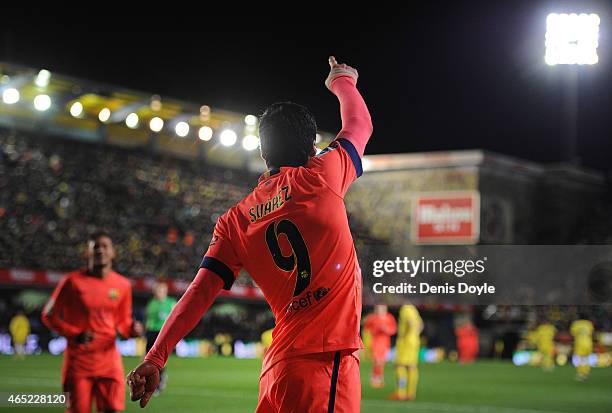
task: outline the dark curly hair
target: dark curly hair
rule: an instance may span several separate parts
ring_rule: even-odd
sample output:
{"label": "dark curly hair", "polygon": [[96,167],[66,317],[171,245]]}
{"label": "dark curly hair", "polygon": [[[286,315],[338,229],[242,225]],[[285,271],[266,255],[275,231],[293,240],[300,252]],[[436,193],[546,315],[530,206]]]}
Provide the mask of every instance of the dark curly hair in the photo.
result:
{"label": "dark curly hair", "polygon": [[296,167],[305,165],[310,157],[314,155],[313,147],[316,137],[317,125],[312,113],[304,106],[290,102],[278,102],[269,106],[260,117],[259,131],[261,155],[269,167],[276,167],[287,166]]}
{"label": "dark curly hair", "polygon": [[99,238],[104,237],[109,238],[112,242],[112,238],[109,232],[105,230],[99,230],[90,234],[87,241],[91,241],[96,242]]}

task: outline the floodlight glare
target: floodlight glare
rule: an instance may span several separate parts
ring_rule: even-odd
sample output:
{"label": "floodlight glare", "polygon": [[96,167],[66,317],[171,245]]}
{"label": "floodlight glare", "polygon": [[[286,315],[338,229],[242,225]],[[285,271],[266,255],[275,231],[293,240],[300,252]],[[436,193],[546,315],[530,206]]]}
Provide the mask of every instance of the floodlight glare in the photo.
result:
{"label": "floodlight glare", "polygon": [[13,104],[17,103],[20,99],[20,93],[17,89],[13,88],[8,88],[3,91],[2,96],[3,102],[6,104]]}
{"label": "floodlight glare", "polygon": [[180,137],[184,137],[188,135],[189,131],[190,128],[188,123],[183,121],[176,123],[175,130],[176,134]]}
{"label": "floodlight glare", "polygon": [[212,138],[213,134],[213,129],[208,126],[204,126],[199,129],[198,135],[200,139],[204,141],[208,141]]}
{"label": "floodlight glare", "polygon": [[106,122],[110,119],[111,113],[110,109],[108,108],[103,108],[99,113],[98,117],[101,122]]}
{"label": "floodlight glare", "polygon": [[246,115],[244,120],[246,125],[251,126],[255,126],[257,121],[257,117],[253,115]]}
{"label": "floodlight glare", "polygon": [[242,143],[242,145],[245,150],[250,151],[257,149],[259,145],[259,140],[257,136],[253,135],[247,135],[243,138]]}
{"label": "floodlight glare", "polygon": [[41,95],[37,95],[34,99],[34,108],[39,111],[44,111],[48,110],[51,106],[51,98],[47,95],[43,94]]}
{"label": "floodlight glare", "polygon": [[35,82],[36,86],[40,87],[44,87],[48,86],[50,80],[51,74],[48,70],[43,69],[41,70],[40,70],[35,80]]}
{"label": "floodlight glare", "polygon": [[139,119],[138,115],[135,113],[131,113],[126,117],[125,122],[127,127],[133,129],[137,128],[138,127]]}
{"label": "floodlight glare", "polygon": [[547,27],[545,38],[545,44],[546,48],[545,61],[548,65],[567,64],[585,64],[592,65],[598,62],[597,48],[598,44],[600,17],[596,14],[564,14],[551,13],[547,17],[546,21]]}
{"label": "floodlight glare", "polygon": [[153,117],[149,122],[149,126],[152,131],[155,132],[159,132],[162,130],[164,123],[163,119],[162,119],[158,117]]}
{"label": "floodlight glare", "polygon": [[76,118],[81,116],[83,112],[83,107],[82,103],[78,102],[73,103],[70,108],[70,114],[74,117]]}
{"label": "floodlight glare", "polygon": [[230,129],[226,129],[221,132],[220,137],[220,141],[223,146],[231,146],[235,144],[237,140],[237,137],[236,132]]}

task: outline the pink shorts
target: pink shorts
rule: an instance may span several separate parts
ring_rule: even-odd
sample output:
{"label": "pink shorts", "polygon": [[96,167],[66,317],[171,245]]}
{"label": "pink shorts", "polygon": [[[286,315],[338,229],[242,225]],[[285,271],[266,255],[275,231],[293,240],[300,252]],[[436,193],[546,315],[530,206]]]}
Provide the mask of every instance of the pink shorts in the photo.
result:
{"label": "pink shorts", "polygon": [[349,350],[335,352],[317,353],[293,357],[282,360],[273,365],[260,379],[259,402],[255,413],[319,413],[323,412],[334,413],[358,413],[360,409],[361,391],[359,361],[356,351]]}
{"label": "pink shorts", "polygon": [[120,411],[125,409],[125,381],[112,378],[81,377],[77,378],[69,377],[65,379],[63,387],[65,392],[69,392],[68,399],[69,407],[66,412],[75,413],[91,413],[91,408],[92,400],[96,400],[96,407],[98,412],[109,410],[113,410]]}

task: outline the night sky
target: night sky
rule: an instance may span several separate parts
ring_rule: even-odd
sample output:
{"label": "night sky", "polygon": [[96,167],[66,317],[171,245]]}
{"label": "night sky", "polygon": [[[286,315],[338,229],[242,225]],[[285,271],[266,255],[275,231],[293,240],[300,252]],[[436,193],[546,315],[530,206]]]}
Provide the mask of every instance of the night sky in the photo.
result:
{"label": "night sky", "polygon": [[[359,86],[372,113],[375,131],[366,154],[461,149],[485,149],[535,161],[557,162],[562,159],[562,140],[565,114],[563,106],[565,67],[551,67],[543,64],[545,19],[549,12],[597,12],[601,16],[599,54],[599,65],[579,67],[579,98],[578,155],[583,165],[605,171],[612,169],[612,47],[610,2],[532,2],[490,1],[481,3],[466,2],[434,3],[409,9],[352,18],[340,24],[320,20],[309,25],[285,26],[269,32],[165,31],[152,24],[145,30],[130,30],[124,19],[90,26],[84,23],[48,25],[34,33],[29,26],[16,22],[1,29],[0,60],[43,68],[69,75],[157,94],[236,111],[258,114],[271,102],[289,100],[304,104],[312,110],[322,130],[336,132],[340,126],[337,101],[323,86],[328,71],[327,56],[332,53],[342,62],[355,66],[360,72]],[[199,29],[197,25],[185,24],[182,29]],[[108,31],[91,31],[107,26]],[[250,27],[268,27],[262,23]]]}

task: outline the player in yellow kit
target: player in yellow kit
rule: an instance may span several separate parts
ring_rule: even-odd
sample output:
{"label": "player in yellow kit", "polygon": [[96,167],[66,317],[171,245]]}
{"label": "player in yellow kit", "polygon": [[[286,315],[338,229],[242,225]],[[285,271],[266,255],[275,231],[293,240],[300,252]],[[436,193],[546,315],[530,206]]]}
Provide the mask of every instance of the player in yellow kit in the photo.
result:
{"label": "player in yellow kit", "polygon": [[266,330],[261,334],[261,342],[263,350],[263,354],[265,354],[270,347],[272,343],[273,337],[273,328]]}
{"label": "player in yellow kit", "polygon": [[544,322],[538,326],[535,333],[535,337],[538,351],[541,355],[542,358],[541,365],[544,371],[552,371],[554,368],[554,352],[555,348],[554,339],[557,331],[554,325],[548,322]]}
{"label": "player in yellow kit", "polygon": [[394,400],[413,400],[416,396],[416,391],[418,380],[418,360],[420,344],[420,335],[423,329],[423,321],[418,311],[414,305],[404,305],[400,308],[398,324],[398,331],[396,343],[396,391],[389,396]]}
{"label": "player in yellow kit", "polygon": [[574,346],[573,350],[574,356],[574,364],[576,367],[576,380],[583,381],[588,377],[591,368],[589,362],[589,357],[593,349],[593,339],[592,339],[594,328],[593,323],[585,318],[582,318],[573,322],[570,328],[570,332],[574,339]]}
{"label": "player in yellow kit", "polygon": [[11,334],[15,351],[15,357],[22,360],[25,356],[25,350],[27,339],[27,337],[30,333],[30,324],[28,318],[24,314],[22,310],[18,310],[15,316],[10,320],[9,330]]}

